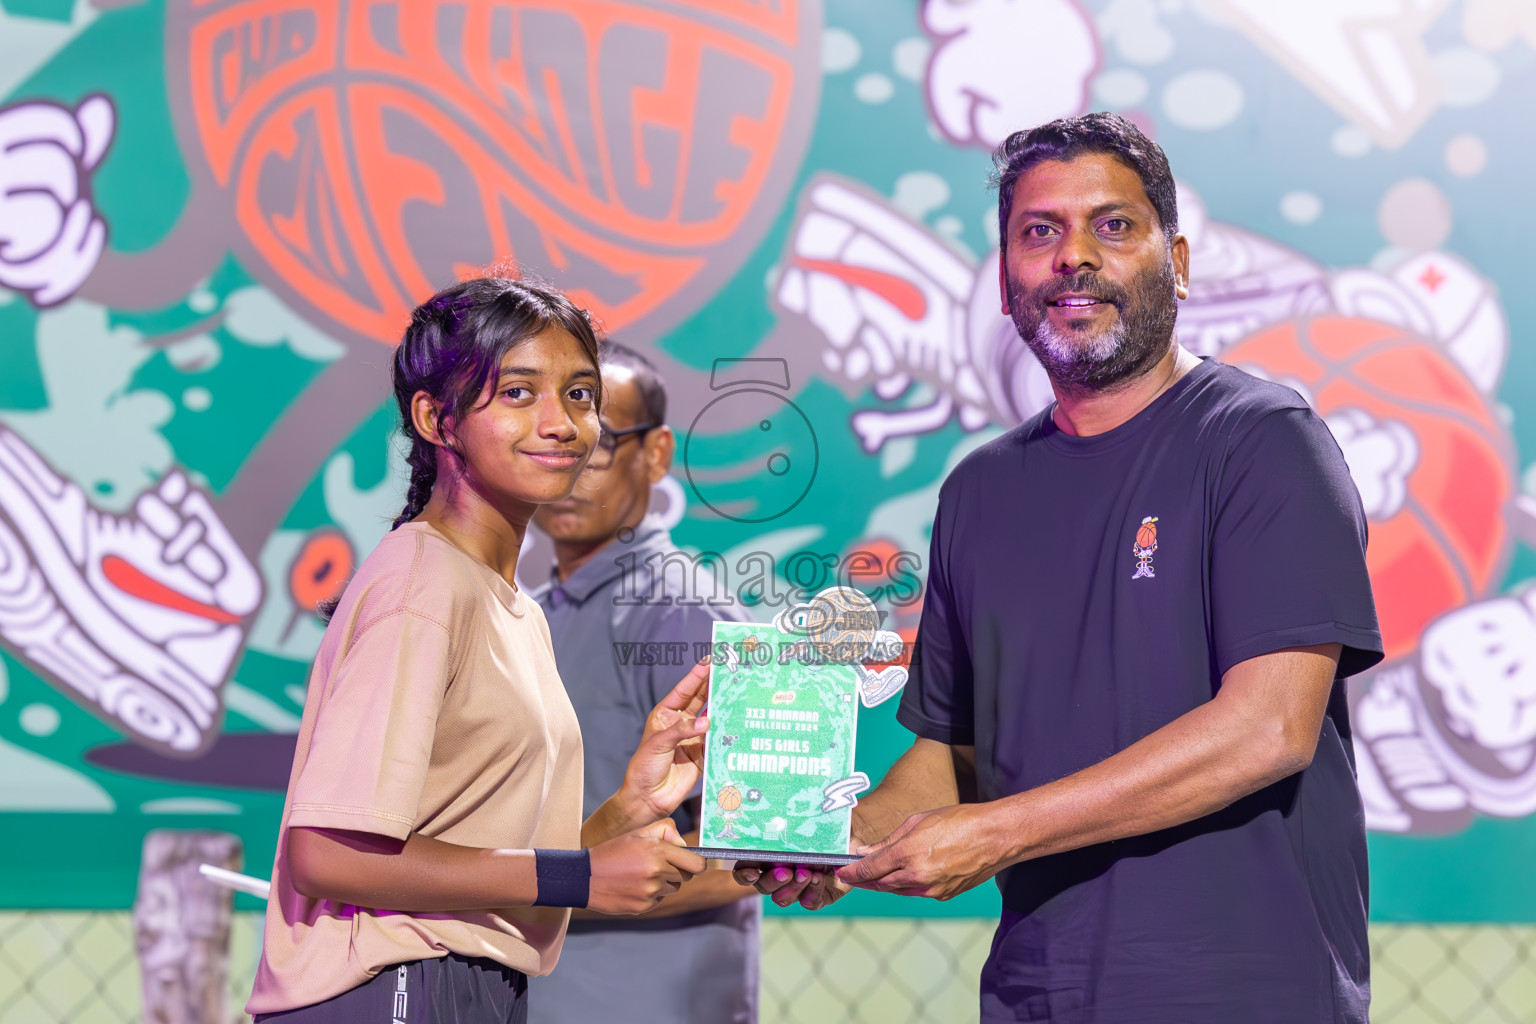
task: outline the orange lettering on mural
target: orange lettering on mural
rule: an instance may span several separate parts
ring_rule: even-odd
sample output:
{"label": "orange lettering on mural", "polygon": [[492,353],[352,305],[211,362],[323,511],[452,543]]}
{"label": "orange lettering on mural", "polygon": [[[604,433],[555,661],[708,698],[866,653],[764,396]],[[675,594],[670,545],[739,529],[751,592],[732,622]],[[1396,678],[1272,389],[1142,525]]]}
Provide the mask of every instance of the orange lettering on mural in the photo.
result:
{"label": "orange lettering on mural", "polygon": [[712,253],[732,246],[774,169],[791,112],[796,72],[788,49],[800,27],[795,5],[667,6],[609,0],[472,0],[455,4],[390,0],[298,4],[295,0],[239,1],[193,12],[187,65],[193,124],[216,186],[232,191],[243,241],[290,293],[338,323],[381,341],[395,342],[413,303],[453,278],[462,267],[515,260],[553,277],[614,330],[656,311],[708,265]]}

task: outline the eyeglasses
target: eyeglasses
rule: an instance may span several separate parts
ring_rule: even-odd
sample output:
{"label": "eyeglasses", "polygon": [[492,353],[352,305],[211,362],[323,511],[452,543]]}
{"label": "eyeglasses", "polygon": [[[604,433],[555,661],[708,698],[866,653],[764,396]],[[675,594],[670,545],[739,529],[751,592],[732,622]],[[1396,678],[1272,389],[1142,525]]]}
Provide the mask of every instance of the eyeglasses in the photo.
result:
{"label": "eyeglasses", "polygon": [[602,433],[585,468],[601,470],[611,466],[618,447],[626,438],[635,435],[643,435],[661,425],[657,423],[651,422],[624,429],[613,429],[602,423]]}

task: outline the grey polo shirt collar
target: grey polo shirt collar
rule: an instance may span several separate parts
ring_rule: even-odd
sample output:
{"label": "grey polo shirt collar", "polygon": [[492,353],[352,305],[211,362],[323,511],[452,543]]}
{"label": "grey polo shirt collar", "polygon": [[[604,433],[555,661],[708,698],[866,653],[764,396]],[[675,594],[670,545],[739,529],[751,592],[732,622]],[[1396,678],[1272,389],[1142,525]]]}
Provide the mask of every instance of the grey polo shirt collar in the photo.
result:
{"label": "grey polo shirt collar", "polygon": [[529,595],[542,604],[557,607],[567,603],[583,605],[596,593],[620,578],[631,567],[638,572],[652,554],[671,552],[673,547],[669,531],[660,517],[647,515],[635,529],[635,537],[628,543],[612,542],[597,552],[595,556],[563,582],[558,579],[557,569],[552,567],[549,583],[535,589]]}

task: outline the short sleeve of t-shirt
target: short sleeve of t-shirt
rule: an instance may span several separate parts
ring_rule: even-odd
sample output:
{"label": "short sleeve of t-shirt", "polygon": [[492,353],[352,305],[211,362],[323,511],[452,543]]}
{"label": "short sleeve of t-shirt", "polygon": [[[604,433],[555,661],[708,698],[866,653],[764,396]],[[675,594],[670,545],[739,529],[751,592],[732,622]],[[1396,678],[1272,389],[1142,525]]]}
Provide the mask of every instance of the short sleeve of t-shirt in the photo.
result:
{"label": "short sleeve of t-shirt", "polygon": [[358,830],[404,839],[414,830],[431,755],[439,711],[451,672],[449,633],[444,625],[403,609],[372,623],[353,643],[336,668],[319,707],[306,762],[293,787],[289,825]]}
{"label": "short sleeve of t-shirt", "polygon": [[899,722],[918,736],[951,745],[968,746],[975,742],[973,673],[968,648],[961,631],[948,572],[947,552],[951,539],[946,508],[949,488],[943,489],[933,525],[930,547],[929,567],[917,637],[909,669],[909,679],[896,714]]}
{"label": "short sleeve of t-shirt", "polygon": [[1211,546],[1211,609],[1214,650],[1219,674],[1245,660],[1283,648],[1337,642],[1343,644],[1339,675],[1356,674],[1381,660],[1382,651],[1366,562],[1366,521],[1357,491],[1340,449],[1324,423],[1308,408],[1291,408],[1268,412],[1236,442],[1225,463],[1215,500]]}

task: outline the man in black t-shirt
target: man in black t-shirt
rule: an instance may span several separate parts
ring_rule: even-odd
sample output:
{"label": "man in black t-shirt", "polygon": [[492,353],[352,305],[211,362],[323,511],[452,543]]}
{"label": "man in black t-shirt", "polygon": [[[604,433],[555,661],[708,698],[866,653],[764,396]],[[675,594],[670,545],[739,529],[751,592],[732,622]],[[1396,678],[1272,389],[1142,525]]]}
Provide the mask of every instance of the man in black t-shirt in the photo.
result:
{"label": "man in black t-shirt", "polygon": [[1163,151],[1123,118],[1097,113],[1014,134],[998,149],[1003,307],[1052,380],[1055,405],[965,458],[941,488],[917,649],[898,717],[919,739],[855,811],[855,843],[871,844],[863,861],[832,874],[745,869],[737,873],[784,905],[824,906],[851,886],[946,899],[996,876],[1004,914],[981,978],[982,1021],[1365,1024],[1369,997],[1364,823],[1354,776],[1343,679],[1379,661],[1382,649],[1365,564],[1365,517],[1338,445],[1296,392],[1185,352],[1174,335],[1177,299],[1187,296],[1188,244],[1178,233],[1173,181]]}

